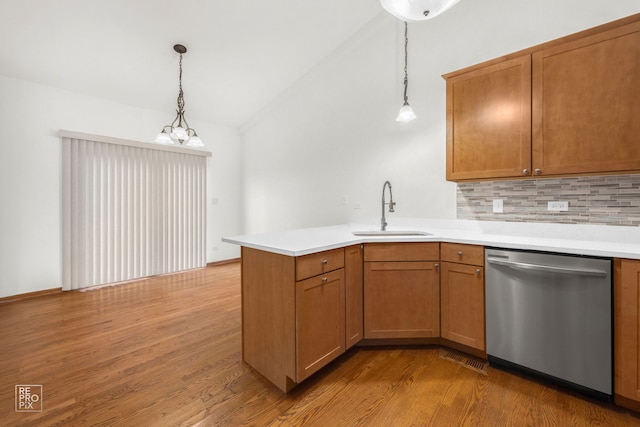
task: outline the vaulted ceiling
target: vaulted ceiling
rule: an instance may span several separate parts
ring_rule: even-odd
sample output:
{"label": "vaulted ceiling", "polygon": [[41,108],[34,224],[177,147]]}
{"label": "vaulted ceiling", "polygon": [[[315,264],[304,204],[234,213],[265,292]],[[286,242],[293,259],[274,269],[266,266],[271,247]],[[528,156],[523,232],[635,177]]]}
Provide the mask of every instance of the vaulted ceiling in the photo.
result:
{"label": "vaulted ceiling", "polygon": [[31,81],[139,107],[165,111],[170,116],[175,109],[178,90],[178,55],[171,47],[178,42],[189,48],[183,59],[183,82],[187,116],[238,128],[377,15],[384,12],[378,0],[231,0],[0,0],[0,75]]}

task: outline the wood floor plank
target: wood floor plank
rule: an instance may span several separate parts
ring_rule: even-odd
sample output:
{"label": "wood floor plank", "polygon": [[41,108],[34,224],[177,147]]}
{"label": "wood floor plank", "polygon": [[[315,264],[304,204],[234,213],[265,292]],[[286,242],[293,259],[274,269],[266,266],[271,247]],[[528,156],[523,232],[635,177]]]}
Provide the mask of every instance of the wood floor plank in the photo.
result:
{"label": "wood floor plank", "polygon": [[[241,361],[240,288],[240,267],[234,263],[87,291],[52,294],[0,303],[0,425],[51,426],[365,426],[640,426],[639,415],[571,392],[490,368],[485,375],[441,357],[441,351],[433,347],[365,347],[352,349],[286,395]],[[42,413],[18,413],[14,411],[14,387],[18,384],[43,384],[44,391]]]}

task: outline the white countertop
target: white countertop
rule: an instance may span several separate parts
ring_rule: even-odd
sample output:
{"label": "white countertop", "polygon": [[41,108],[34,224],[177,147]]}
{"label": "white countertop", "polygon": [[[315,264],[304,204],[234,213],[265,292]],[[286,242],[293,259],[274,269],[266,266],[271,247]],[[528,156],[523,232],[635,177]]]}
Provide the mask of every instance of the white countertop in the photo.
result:
{"label": "white countertop", "polygon": [[524,223],[489,221],[408,219],[394,219],[389,221],[388,231],[415,231],[431,233],[427,236],[355,236],[353,231],[370,231],[379,230],[379,225],[373,221],[257,234],[226,237],[221,240],[225,242],[290,256],[298,256],[361,243],[378,242],[447,242],[473,244],[511,249],[519,249],[616,258],[640,259],[640,227],[630,227],[574,224]]}

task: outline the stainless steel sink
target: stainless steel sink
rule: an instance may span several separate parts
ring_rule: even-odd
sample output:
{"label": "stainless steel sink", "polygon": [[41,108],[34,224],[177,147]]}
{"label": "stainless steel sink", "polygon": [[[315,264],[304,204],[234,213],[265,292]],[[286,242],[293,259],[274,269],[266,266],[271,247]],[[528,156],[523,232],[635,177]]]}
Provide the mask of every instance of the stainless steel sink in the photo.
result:
{"label": "stainless steel sink", "polygon": [[365,230],[361,231],[353,231],[352,234],[356,236],[429,236],[433,234],[421,231],[407,230],[384,230],[386,231],[378,230]]}

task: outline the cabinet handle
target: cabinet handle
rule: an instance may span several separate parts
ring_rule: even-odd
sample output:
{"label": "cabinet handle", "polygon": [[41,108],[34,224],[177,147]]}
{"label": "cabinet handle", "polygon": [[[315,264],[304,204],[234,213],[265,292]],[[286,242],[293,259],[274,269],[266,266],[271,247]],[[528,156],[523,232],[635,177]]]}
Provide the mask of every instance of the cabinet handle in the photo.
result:
{"label": "cabinet handle", "polygon": [[462,256],[463,252],[462,254],[462,251],[458,251],[457,255],[460,256]]}
{"label": "cabinet handle", "polygon": [[480,274],[481,272],[480,268],[479,270],[478,268],[476,271],[476,274]]}
{"label": "cabinet handle", "polygon": [[324,259],[321,261],[322,265],[325,265],[329,262],[325,259]]}
{"label": "cabinet handle", "polygon": [[541,169],[537,168],[535,170],[535,174],[538,175],[542,174],[541,173]]}
{"label": "cabinet handle", "polygon": [[322,283],[325,284],[326,284],[328,280],[327,277],[323,277],[322,279]]}
{"label": "cabinet handle", "polygon": [[439,264],[437,263],[435,263],[434,266],[435,269],[438,269],[439,268]]}
{"label": "cabinet handle", "polygon": [[523,168],[522,174],[525,175],[529,175],[529,170],[525,168],[524,170]]}

